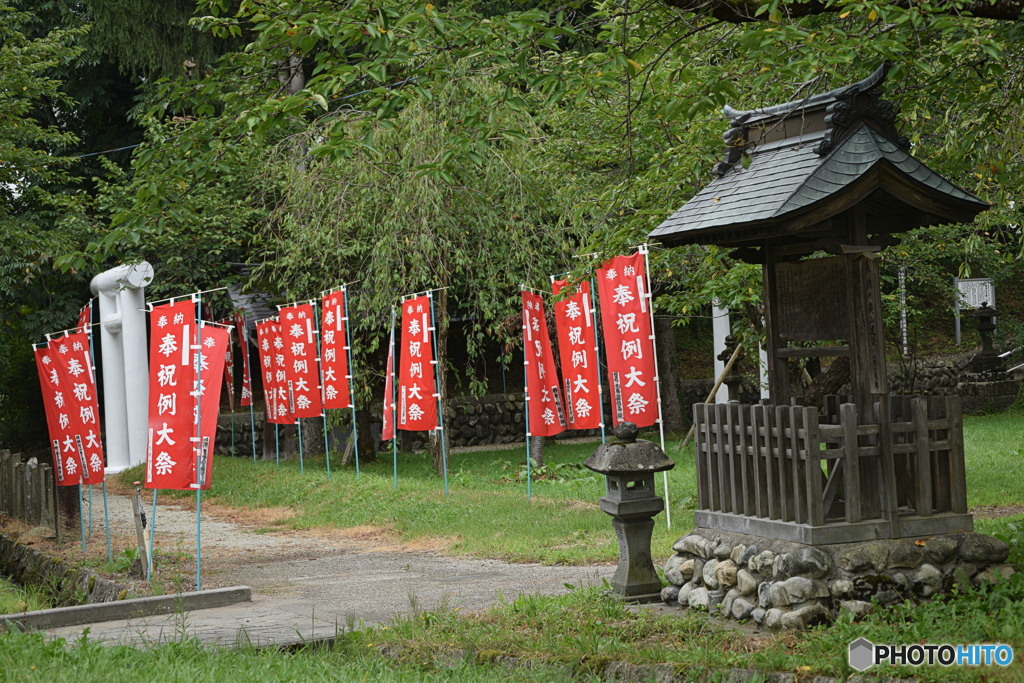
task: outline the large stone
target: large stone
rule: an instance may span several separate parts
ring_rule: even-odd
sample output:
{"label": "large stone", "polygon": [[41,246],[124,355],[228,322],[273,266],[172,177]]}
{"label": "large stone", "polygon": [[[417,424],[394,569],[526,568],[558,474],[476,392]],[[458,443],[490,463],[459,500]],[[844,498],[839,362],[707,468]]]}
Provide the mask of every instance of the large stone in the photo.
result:
{"label": "large stone", "polygon": [[838,598],[842,598],[851,595],[854,589],[854,585],[852,581],[845,579],[836,579],[831,582],[830,587],[832,595]]}
{"label": "large stone", "polygon": [[746,596],[750,596],[756,593],[758,584],[758,580],[751,572],[746,569],[740,569],[737,573],[737,587],[741,595]]}
{"label": "large stone", "polygon": [[715,569],[715,576],[721,589],[726,589],[731,588],[737,584],[737,565],[731,560],[725,560],[718,563]]}
{"label": "large stone", "polygon": [[937,568],[930,564],[922,564],[918,569],[911,574],[910,579],[913,592],[922,597],[926,598],[931,596],[938,592],[941,588],[943,583],[943,577],[941,572]]}
{"label": "large stone", "polygon": [[859,620],[871,612],[873,608],[872,603],[859,600],[843,600],[839,602],[840,610],[848,612],[852,615],[854,620]]}
{"label": "large stone", "polygon": [[737,620],[743,620],[749,618],[754,609],[754,605],[745,599],[741,598],[737,598],[732,602],[731,609],[732,617]]}
{"label": "large stone", "polygon": [[920,565],[924,558],[925,553],[923,547],[913,542],[901,542],[891,549],[889,560],[889,566],[893,568],[902,568],[913,569]]}
{"label": "large stone", "polygon": [[765,620],[766,610],[759,607],[757,607],[752,610],[750,617],[758,624],[762,624]]}
{"label": "large stone", "polygon": [[730,545],[723,541],[716,546],[714,553],[715,558],[719,560],[725,560],[729,558],[731,554],[732,549]]}
{"label": "large stone", "polygon": [[930,561],[934,564],[940,565],[948,562],[955,556],[958,545],[957,540],[946,537],[936,537],[927,540],[924,547],[925,553]]}
{"label": "large stone", "polygon": [[699,559],[694,559],[693,562],[692,578],[691,580],[699,584],[703,582],[703,569],[706,561]]}
{"label": "large stone", "polygon": [[715,590],[711,591],[708,591],[708,610],[711,612],[718,612],[717,608],[722,604],[725,596],[725,592],[721,590]]}
{"label": "large stone", "polygon": [[827,623],[830,619],[829,611],[822,605],[817,603],[813,603],[783,614],[780,621],[780,626],[783,628],[794,629],[805,628],[816,625]]}
{"label": "large stone", "polygon": [[771,608],[766,611],[764,619],[764,626],[769,629],[775,630],[776,629],[781,628],[781,623],[784,613],[782,609],[778,608]]}
{"label": "large stone", "polygon": [[757,593],[758,597],[758,606],[765,609],[771,607],[771,588],[772,584],[769,582],[762,582],[758,587]]}
{"label": "large stone", "polygon": [[677,597],[677,602],[680,606],[687,607],[688,605],[688,598],[689,594],[695,587],[693,583],[687,583],[679,587],[679,591]]}
{"label": "large stone", "polygon": [[732,548],[729,558],[732,562],[738,566],[742,565],[740,559],[746,550],[747,546],[743,544],[739,544]]}
{"label": "large stone", "polygon": [[731,608],[734,601],[740,596],[738,590],[732,589],[726,593],[721,605],[721,610],[722,614],[727,615],[731,613]]}
{"label": "large stone", "polygon": [[679,572],[684,582],[692,579],[694,574],[695,560],[691,558],[692,559],[687,559],[679,566]]}
{"label": "large stone", "polygon": [[664,566],[664,575],[666,580],[677,586],[681,585],[686,582],[680,571],[680,567],[687,558],[678,554],[674,554],[669,557]]}
{"label": "large stone", "polygon": [[711,590],[717,590],[719,587],[719,582],[715,574],[715,571],[719,562],[717,559],[711,559],[704,564],[702,574],[704,585]]}
{"label": "large stone", "polygon": [[837,559],[838,566],[845,571],[852,573],[858,573],[871,571],[880,572],[886,568],[889,554],[888,548],[884,544],[876,542],[858,544],[840,555]]}
{"label": "large stone", "polygon": [[702,536],[694,534],[689,534],[678,541],[672,548],[677,552],[684,553],[688,553],[704,559],[711,557],[716,546],[715,542]]}
{"label": "large stone", "polygon": [[1009,565],[1002,564],[987,568],[974,577],[973,581],[976,585],[980,585],[984,583],[997,583],[1007,579],[1015,573],[1014,568]]}
{"label": "large stone", "polygon": [[785,555],[782,568],[784,574],[791,576],[804,576],[814,579],[818,579],[827,575],[831,568],[831,561],[828,555],[820,549],[805,547]]}
{"label": "large stone", "polygon": [[976,533],[969,533],[964,536],[960,544],[959,552],[962,560],[983,565],[1003,563],[1008,558],[1009,549],[1006,543],[993,537]]}
{"label": "large stone", "polygon": [[801,576],[795,576],[782,581],[771,584],[770,595],[772,607],[784,607],[802,603],[812,599],[829,597],[829,588],[824,582]]}
{"label": "large stone", "polygon": [[973,578],[978,572],[978,568],[973,564],[962,562],[958,562],[952,569],[950,573],[950,582],[951,586],[956,586],[961,590],[968,589],[971,587]]}
{"label": "large stone", "polygon": [[692,609],[699,609],[708,610],[710,602],[709,591],[703,587],[698,587],[689,592],[687,599],[688,606]]}
{"label": "large stone", "polygon": [[758,549],[757,545],[750,545],[741,553],[737,561],[735,559],[736,564],[741,567],[748,564],[751,558],[758,554]]}
{"label": "large stone", "polygon": [[775,553],[770,550],[765,550],[748,560],[748,566],[753,571],[769,575],[775,559]]}
{"label": "large stone", "polygon": [[679,594],[680,590],[679,586],[673,585],[663,587],[660,595],[663,602],[670,604],[677,604]]}

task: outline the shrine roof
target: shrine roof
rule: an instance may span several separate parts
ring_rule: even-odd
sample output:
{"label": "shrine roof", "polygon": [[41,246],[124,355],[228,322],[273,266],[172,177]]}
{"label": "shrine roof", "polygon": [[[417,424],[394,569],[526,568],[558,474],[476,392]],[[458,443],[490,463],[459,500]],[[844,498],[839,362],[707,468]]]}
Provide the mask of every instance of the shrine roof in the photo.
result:
{"label": "shrine roof", "polygon": [[969,221],[989,205],[941,176],[908,153],[909,143],[895,132],[893,107],[878,97],[877,87],[886,75],[884,67],[858,83],[797,102],[744,112],[725,108],[733,127],[726,134],[726,159],[714,169],[719,176],[649,234],[667,244],[710,243],[734,246],[776,238],[791,238],[859,204],[864,204],[873,233],[902,232],[922,225]]}

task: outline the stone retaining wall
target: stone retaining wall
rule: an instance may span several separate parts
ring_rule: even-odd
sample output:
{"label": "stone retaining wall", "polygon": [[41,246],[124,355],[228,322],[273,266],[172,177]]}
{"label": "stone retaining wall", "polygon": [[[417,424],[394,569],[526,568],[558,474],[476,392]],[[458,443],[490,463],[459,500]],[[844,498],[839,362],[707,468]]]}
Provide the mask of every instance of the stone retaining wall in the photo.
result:
{"label": "stone retaining wall", "polygon": [[0,574],[7,576],[20,585],[30,585],[41,589],[60,605],[86,604],[115,601],[130,597],[128,588],[87,570],[70,567],[59,560],[30,547],[21,544],[11,536],[0,534]]}
{"label": "stone retaining wall", "polygon": [[833,621],[842,609],[859,618],[872,609],[874,602],[884,605],[902,601],[922,601],[960,586],[994,581],[1012,574],[1015,570],[1004,563],[1008,555],[1008,545],[994,538],[974,532],[916,539],[900,539],[812,546],[729,532],[696,529],[678,541],[664,567],[665,578],[672,584],[662,590],[662,599],[668,604],[709,612],[737,620],[751,620],[770,629],[800,628]]}
{"label": "stone retaining wall", "polygon": [[954,357],[916,361],[890,368],[889,382],[892,392],[922,395],[957,395],[962,397],[964,414],[988,413],[1004,410],[1016,401],[1020,393],[1021,382],[1004,372],[990,372],[978,373],[970,371],[970,364],[975,354],[965,353]]}

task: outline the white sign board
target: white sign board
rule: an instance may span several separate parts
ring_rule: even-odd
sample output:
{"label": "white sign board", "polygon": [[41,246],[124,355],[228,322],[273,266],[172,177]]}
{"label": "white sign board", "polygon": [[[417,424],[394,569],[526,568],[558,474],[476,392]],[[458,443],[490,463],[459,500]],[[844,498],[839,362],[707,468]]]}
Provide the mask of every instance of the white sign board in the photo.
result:
{"label": "white sign board", "polygon": [[959,307],[964,308],[976,309],[986,305],[995,308],[995,290],[993,280],[989,278],[971,278],[967,279],[955,279],[955,283],[960,295]]}

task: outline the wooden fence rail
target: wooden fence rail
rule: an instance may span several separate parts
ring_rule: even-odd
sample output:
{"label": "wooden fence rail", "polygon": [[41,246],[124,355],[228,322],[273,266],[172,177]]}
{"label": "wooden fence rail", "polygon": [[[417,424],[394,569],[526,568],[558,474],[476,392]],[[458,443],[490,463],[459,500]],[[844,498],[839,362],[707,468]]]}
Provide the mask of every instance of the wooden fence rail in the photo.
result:
{"label": "wooden fence rail", "polygon": [[694,405],[698,491],[697,525],[813,543],[821,543],[968,530],[961,413],[958,397],[910,397],[881,395],[868,416],[859,416],[856,405],[831,401],[822,423],[816,408],[797,406],[720,404]]}
{"label": "wooden fence rail", "polygon": [[0,451],[0,511],[28,523],[56,529],[56,514],[54,481],[51,467],[46,464],[37,464],[34,458],[23,463],[21,454],[11,454],[9,450]]}

